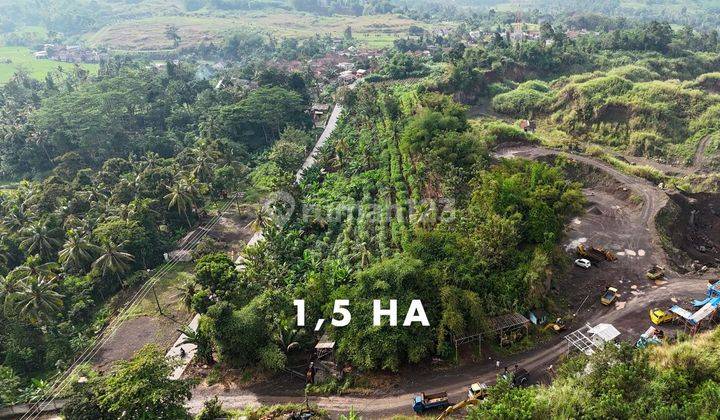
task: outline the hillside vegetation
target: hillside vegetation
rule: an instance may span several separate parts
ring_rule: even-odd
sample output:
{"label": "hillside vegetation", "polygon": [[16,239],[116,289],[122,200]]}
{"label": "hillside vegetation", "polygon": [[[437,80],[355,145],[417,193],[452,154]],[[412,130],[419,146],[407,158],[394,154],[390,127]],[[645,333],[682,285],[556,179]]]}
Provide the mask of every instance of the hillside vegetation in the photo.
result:
{"label": "hillside vegetation", "polygon": [[552,385],[523,388],[510,388],[506,382],[501,382],[490,390],[488,399],[470,412],[469,419],[502,418],[527,419],[556,418],[615,418],[634,419],[657,418],[718,418],[720,411],[716,403],[720,390],[720,366],[716,356],[720,348],[720,331],[712,331],[675,344],[652,347],[646,350],[637,350],[626,344],[619,347],[609,345],[601,352],[591,357],[577,356],[561,365]]}
{"label": "hillside vegetation", "polygon": [[520,84],[514,90],[496,95],[492,101],[493,108],[499,112],[519,117],[544,119],[547,123],[575,138],[607,146],[634,156],[665,159],[682,164],[690,164],[699,139],[719,128],[720,98],[714,91],[716,75],[712,73],[702,74],[690,80],[666,79],[646,62],[645,64],[619,67],[608,71],[581,74],[560,78],[550,83],[531,81]]}
{"label": "hillside vegetation", "polygon": [[[542,163],[519,160],[490,165],[486,149],[490,143],[512,139],[529,139],[523,131],[499,122],[471,127],[465,119],[465,109],[447,96],[424,92],[416,87],[381,90],[365,86],[346,95],[348,110],[332,139],[302,183],[292,218],[284,224],[269,216],[263,223],[265,241],[247,250],[245,271],[238,274],[226,256],[210,256],[198,263],[199,294],[220,296],[220,302],[202,307],[201,334],[212,338],[203,344],[207,355],[214,349],[224,364],[237,367],[257,365],[277,369],[285,364],[283,343],[290,337],[303,343],[311,339],[307,333],[289,330],[295,313],[291,299],[305,298],[308,319],[330,318],[335,298],[351,300],[353,323],[342,328],[329,328],[329,334],[338,344],[338,358],[363,370],[382,369],[394,371],[433,355],[452,356],[451,335],[483,331],[488,317],[547,303],[543,292],[549,285],[553,265],[559,257],[555,247],[566,219],[580,210],[583,201],[578,184],[566,181],[561,171]],[[413,298],[422,300],[430,322],[430,328],[415,325],[403,328],[372,327],[372,299],[398,299],[398,312],[404,316]]]}

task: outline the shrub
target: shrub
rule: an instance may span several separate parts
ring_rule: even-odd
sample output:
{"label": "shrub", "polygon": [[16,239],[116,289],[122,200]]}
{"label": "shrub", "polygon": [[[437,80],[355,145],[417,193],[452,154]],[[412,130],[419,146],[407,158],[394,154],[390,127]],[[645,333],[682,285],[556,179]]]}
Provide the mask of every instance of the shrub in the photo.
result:
{"label": "shrub", "polygon": [[636,65],[628,65],[613,69],[607,73],[610,76],[616,76],[635,82],[642,82],[654,80],[661,78],[659,74],[642,66]]}
{"label": "shrub", "polygon": [[630,134],[628,146],[628,152],[634,156],[653,157],[658,157],[664,155],[664,147],[667,142],[664,138],[654,133],[646,132],[634,132]]}
{"label": "shrub", "polygon": [[480,135],[482,140],[490,147],[500,143],[507,142],[521,141],[522,142],[536,142],[537,138],[533,135],[526,132],[517,126],[498,121],[491,121],[479,126],[477,130]]}
{"label": "shrub", "polygon": [[287,360],[286,356],[275,344],[270,344],[262,349],[260,352],[260,366],[266,370],[272,372],[276,372],[280,370],[285,367]]}
{"label": "shrub", "polygon": [[549,87],[544,83],[537,81],[529,81],[520,85],[515,90],[495,96],[492,101],[492,106],[494,110],[506,114],[519,115],[529,117],[532,113],[540,111],[548,106],[553,98],[549,93]]}
{"label": "shrub", "polygon": [[214,420],[229,417],[229,413],[222,408],[222,403],[220,403],[217,396],[212,398],[205,401],[202,409],[195,418],[195,420]]}

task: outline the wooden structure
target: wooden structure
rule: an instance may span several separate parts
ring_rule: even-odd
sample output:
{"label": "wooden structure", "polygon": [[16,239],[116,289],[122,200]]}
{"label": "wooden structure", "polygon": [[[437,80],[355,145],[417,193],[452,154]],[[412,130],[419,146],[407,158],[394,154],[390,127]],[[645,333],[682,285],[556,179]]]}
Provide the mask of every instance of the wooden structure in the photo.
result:
{"label": "wooden structure", "polygon": [[455,349],[455,358],[457,362],[459,355],[459,347],[460,345],[477,341],[478,345],[478,353],[482,354],[481,348],[482,340],[482,333],[473,333],[475,334],[464,335],[466,336],[455,337],[453,334],[453,341]]}
{"label": "wooden structure", "polygon": [[334,355],[335,341],[329,341],[327,335],[323,335],[315,347],[315,354],[316,360],[322,360],[327,358],[334,361]]}
{"label": "wooden structure", "polygon": [[522,336],[527,334],[530,322],[526,317],[518,313],[512,313],[491,318],[489,321],[491,334],[498,336],[499,344],[502,346],[511,344]]}

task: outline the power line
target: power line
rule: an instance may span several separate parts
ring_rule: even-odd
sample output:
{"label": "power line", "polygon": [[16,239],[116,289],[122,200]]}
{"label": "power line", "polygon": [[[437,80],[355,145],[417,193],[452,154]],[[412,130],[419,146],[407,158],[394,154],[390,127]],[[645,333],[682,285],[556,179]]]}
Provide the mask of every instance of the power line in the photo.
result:
{"label": "power line", "polygon": [[[87,348],[83,353],[52,386],[58,390],[53,391],[52,397],[46,397],[37,402],[31,411],[25,414],[28,416],[42,412],[42,409],[54,400],[67,386],[67,380],[75,369],[80,365],[92,359],[99,350],[114,334],[122,323],[128,312],[140,301],[144,298],[158,280],[162,276],[168,272],[180,261],[180,254],[176,258],[170,261],[161,268],[152,278],[148,280],[124,306],[123,310],[116,316],[112,322],[105,327],[98,335],[107,334],[103,338],[94,345]],[[223,210],[206,225],[205,231],[199,230],[197,236],[193,233],[183,249],[182,247],[179,251],[188,251],[195,247],[199,242],[219,220],[222,215],[232,203],[230,200],[224,207]]]}
{"label": "power line", "polygon": [[108,342],[123,322],[125,317],[147,294],[162,276],[169,272],[180,260],[184,251],[192,251],[220,220],[222,216],[233,203],[236,196],[229,200],[218,213],[203,227],[199,228],[191,234],[183,247],[179,251],[176,256],[161,267],[125,304],[115,318],[98,333],[100,340],[86,349],[64,373],[55,375],[60,377],[56,379],[51,388],[51,393],[34,403],[29,411],[22,416],[20,420],[34,418],[41,414],[44,408],[54,401],[57,397],[69,384],[68,380],[75,369],[93,358],[104,344]]}

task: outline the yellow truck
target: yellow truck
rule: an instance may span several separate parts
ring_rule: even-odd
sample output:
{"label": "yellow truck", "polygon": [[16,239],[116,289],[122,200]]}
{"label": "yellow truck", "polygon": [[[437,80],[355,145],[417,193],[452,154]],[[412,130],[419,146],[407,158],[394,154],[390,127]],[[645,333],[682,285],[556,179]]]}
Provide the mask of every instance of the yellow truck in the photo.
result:
{"label": "yellow truck", "polygon": [[656,325],[659,325],[670,322],[675,319],[676,315],[674,313],[657,308],[654,308],[649,311],[649,315],[652,323]]}
{"label": "yellow truck", "polygon": [[582,257],[588,259],[592,262],[596,263],[604,260],[612,262],[617,260],[617,257],[610,251],[602,247],[589,246],[587,247],[583,244],[577,245],[577,254]]}
{"label": "yellow truck", "polygon": [[653,265],[646,273],[646,277],[650,280],[659,280],[663,278],[664,276],[665,271],[663,267],[657,265]]}
{"label": "yellow truck", "polygon": [[614,302],[616,297],[617,292],[617,288],[613,287],[608,287],[604,293],[601,297],[601,303],[606,306],[608,306]]}

